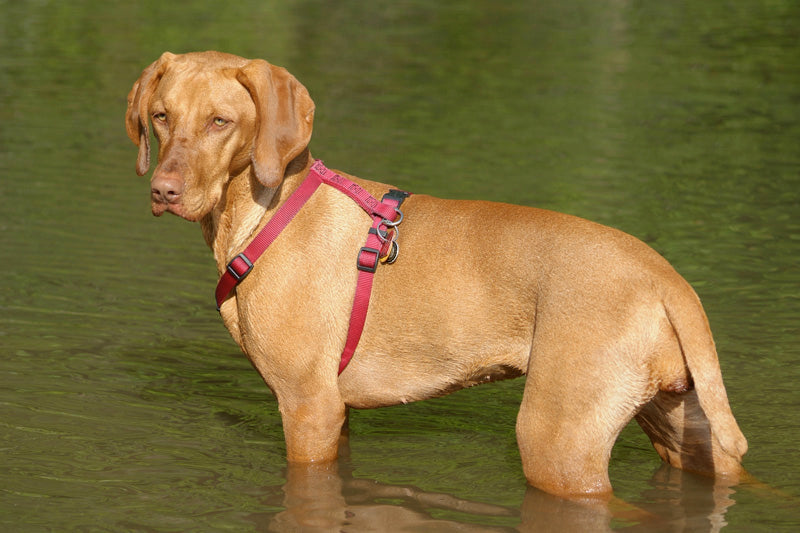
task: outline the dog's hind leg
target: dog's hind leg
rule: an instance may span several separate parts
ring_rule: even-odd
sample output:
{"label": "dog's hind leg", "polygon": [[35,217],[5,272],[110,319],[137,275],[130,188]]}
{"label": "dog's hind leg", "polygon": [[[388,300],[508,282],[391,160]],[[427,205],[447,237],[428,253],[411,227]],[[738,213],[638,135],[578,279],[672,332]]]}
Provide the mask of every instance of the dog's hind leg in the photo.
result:
{"label": "dog's hind leg", "polygon": [[517,437],[524,471],[529,484],[552,494],[568,497],[611,497],[611,486],[608,474],[608,464],[612,448],[620,432],[632,418],[642,403],[642,392],[645,387],[641,369],[614,363],[617,359],[613,351],[618,347],[592,345],[591,335],[542,346],[535,343],[522,402],[517,421]]}
{"label": "dog's hind leg", "polygon": [[552,494],[564,496],[611,496],[611,486],[608,474],[608,463],[614,443],[622,430],[658,390],[653,378],[652,358],[665,349],[663,337],[672,333],[659,304],[620,301],[611,312],[605,305],[565,307],[540,313],[536,324],[524,394],[517,422],[517,437],[526,478],[530,484]]}
{"label": "dog's hind leg", "polygon": [[699,403],[695,389],[681,393],[661,391],[636,415],[636,420],[649,437],[654,447],[665,462],[677,468],[708,475],[720,474],[727,475],[738,475],[742,470],[739,460],[724,451],[713,436],[710,424]]}

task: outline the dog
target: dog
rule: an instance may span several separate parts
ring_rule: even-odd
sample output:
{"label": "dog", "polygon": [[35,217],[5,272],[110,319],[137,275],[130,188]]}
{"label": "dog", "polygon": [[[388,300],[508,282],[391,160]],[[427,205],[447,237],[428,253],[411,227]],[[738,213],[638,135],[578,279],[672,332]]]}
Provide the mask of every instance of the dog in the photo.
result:
{"label": "dog", "polygon": [[[226,327],[277,398],[290,464],[332,462],[349,408],[376,408],[436,397],[477,384],[525,375],[527,380],[515,427],[524,473],[530,485],[563,498],[611,498],[608,461],[618,433],[635,417],[663,460],[677,468],[736,480],[744,471],[740,462],[748,447],[730,409],[707,317],[693,289],[659,254],[631,235],[579,218],[542,209],[481,201],[452,201],[414,193],[396,208],[404,223],[384,219],[375,231],[375,219],[342,190],[321,184],[218,307]],[[306,88],[285,69],[262,61],[211,51],[177,55],[166,52],[143,71],[127,97],[126,131],[138,148],[137,173],[144,176],[150,168],[150,127],[158,141],[158,161],[151,179],[152,213],[157,216],[169,212],[200,225],[221,277],[318,165],[309,152],[315,107]],[[355,263],[366,236],[378,234],[394,248],[393,264],[375,264],[369,305],[352,361],[338,374],[361,274]],[[390,186],[334,171],[330,173],[375,199],[388,191]]]}

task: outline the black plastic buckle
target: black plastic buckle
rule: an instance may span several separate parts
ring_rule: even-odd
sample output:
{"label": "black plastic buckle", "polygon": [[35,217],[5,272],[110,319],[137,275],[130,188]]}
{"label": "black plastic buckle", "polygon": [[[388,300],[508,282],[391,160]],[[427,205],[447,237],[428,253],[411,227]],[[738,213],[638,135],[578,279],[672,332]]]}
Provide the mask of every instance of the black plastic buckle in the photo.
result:
{"label": "black plastic buckle", "polygon": [[399,208],[403,201],[410,196],[410,193],[400,190],[395,189],[391,189],[382,197],[382,201],[383,200],[389,199],[397,201],[397,208]]}
{"label": "black plastic buckle", "polygon": [[[362,247],[359,252],[357,259],[357,266],[358,270],[372,273],[376,272],[379,262],[380,250],[374,248],[366,247]],[[371,265],[367,264],[362,264],[362,256],[365,252],[367,253],[374,254],[374,261]]]}
{"label": "black plastic buckle", "polygon": [[[243,254],[245,253],[241,253],[236,256],[228,263],[227,268],[228,272],[233,276],[237,283],[241,282],[245,277],[249,274],[253,267],[253,263]],[[241,259],[247,267],[243,272],[239,273],[234,265],[234,263],[237,259]]]}

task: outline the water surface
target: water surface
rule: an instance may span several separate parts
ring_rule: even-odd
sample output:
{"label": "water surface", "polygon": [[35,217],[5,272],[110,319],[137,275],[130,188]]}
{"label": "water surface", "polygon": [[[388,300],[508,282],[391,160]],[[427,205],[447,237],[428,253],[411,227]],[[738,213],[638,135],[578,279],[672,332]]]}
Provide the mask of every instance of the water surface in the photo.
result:
{"label": "water surface", "polygon": [[[800,525],[798,338],[800,231],[800,4],[786,0],[740,2],[554,1],[501,3],[471,0],[458,2],[241,2],[225,5],[208,2],[0,2],[0,346],[0,525],[11,531],[72,530],[292,530],[302,523],[319,525],[321,530],[538,530],[547,526],[567,530],[793,530]],[[309,89],[318,107],[312,152],[332,166],[417,191],[449,197],[510,201],[568,212],[622,229],[644,240],[669,259],[698,291],[710,317],[733,410],[751,445],[744,466],[763,483],[726,488],[663,466],[636,424],[624,431],[613,452],[610,473],[617,497],[634,507],[586,508],[526,489],[514,437],[514,422],[523,384],[521,379],[464,391],[439,400],[352,414],[349,448],[333,471],[287,471],[277,403],[223,329],[213,305],[215,269],[198,227],[172,217],[150,217],[147,180],[134,176],[135,150],[123,131],[125,97],[140,71],[163,51],[218,49],[287,66]]]}

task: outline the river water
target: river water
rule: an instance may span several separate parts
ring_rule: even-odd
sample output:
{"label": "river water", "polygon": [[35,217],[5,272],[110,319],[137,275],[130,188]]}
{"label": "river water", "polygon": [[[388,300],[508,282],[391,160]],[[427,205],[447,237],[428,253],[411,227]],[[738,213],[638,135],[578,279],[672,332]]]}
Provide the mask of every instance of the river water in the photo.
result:
{"label": "river water", "polygon": [[[792,0],[675,2],[613,0],[328,2],[308,1],[179,2],[69,2],[0,0],[0,449],[0,525],[7,531],[465,531],[476,530],[790,531],[800,527],[799,393],[800,205],[800,4]],[[646,241],[669,259],[700,293],[712,325],[732,406],[751,447],[744,464],[758,481],[730,488],[664,467],[635,423],[624,431],[613,451],[610,472],[618,502],[608,508],[576,505],[526,488],[514,437],[514,423],[523,383],[521,379],[463,391],[443,399],[352,414],[350,444],[335,467],[316,472],[287,470],[277,403],[224,329],[214,308],[215,269],[198,227],[175,217],[150,217],[147,180],[134,175],[135,150],[123,131],[124,100],[139,72],[163,51],[181,52],[213,48],[284,65],[307,86],[317,106],[312,152],[334,168],[438,196],[508,201],[564,211],[622,229]],[[443,269],[456,251],[446,251],[438,261]]]}

